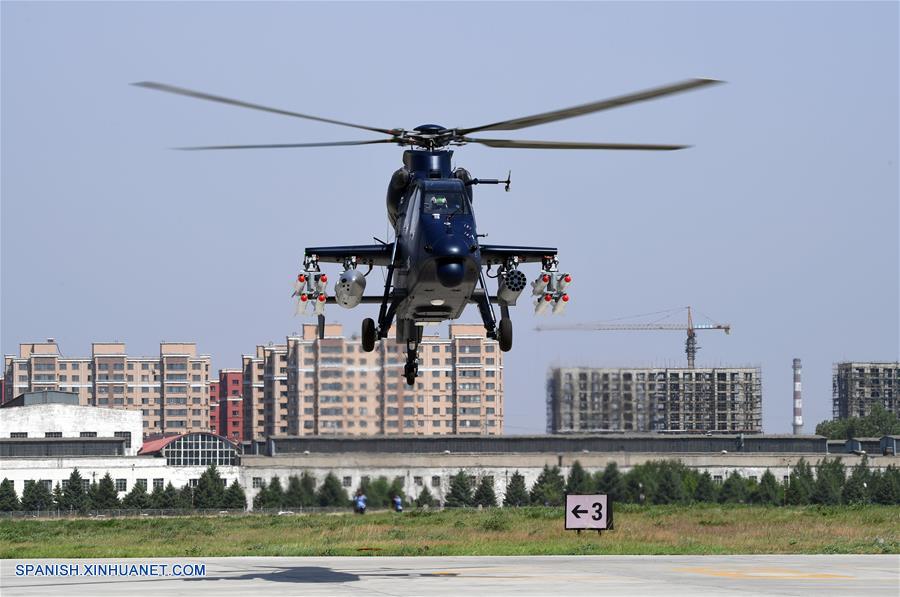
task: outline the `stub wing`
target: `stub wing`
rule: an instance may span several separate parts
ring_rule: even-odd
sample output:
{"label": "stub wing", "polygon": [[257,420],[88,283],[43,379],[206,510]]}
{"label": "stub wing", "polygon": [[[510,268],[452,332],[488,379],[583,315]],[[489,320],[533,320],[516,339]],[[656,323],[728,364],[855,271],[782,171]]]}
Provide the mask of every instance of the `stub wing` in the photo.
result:
{"label": "stub wing", "polygon": [[544,257],[555,257],[558,250],[554,247],[530,247],[507,245],[480,245],[482,265],[502,265],[509,257],[519,257],[519,263],[540,263]]}
{"label": "stub wing", "polygon": [[307,247],[304,252],[308,256],[315,255],[319,261],[326,262],[343,263],[346,259],[355,257],[359,265],[386,266],[390,265],[393,251],[393,242],[384,244],[354,245],[319,247]]}

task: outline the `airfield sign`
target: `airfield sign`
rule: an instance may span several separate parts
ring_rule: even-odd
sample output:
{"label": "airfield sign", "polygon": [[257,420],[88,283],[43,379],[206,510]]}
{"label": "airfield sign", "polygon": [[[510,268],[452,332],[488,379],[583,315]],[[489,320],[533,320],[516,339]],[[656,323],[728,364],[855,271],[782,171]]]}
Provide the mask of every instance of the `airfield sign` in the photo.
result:
{"label": "airfield sign", "polygon": [[607,495],[603,494],[583,495],[567,494],[565,509],[565,530],[609,530],[613,529],[612,518],[612,504]]}

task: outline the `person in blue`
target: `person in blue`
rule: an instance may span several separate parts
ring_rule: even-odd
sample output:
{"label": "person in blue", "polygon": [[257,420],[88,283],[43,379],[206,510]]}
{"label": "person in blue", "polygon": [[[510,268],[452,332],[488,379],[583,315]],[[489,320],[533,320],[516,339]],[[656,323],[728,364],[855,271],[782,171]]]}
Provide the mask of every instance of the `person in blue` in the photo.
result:
{"label": "person in blue", "polygon": [[394,495],[392,499],[393,503],[394,511],[397,512],[401,512],[403,511],[402,500],[400,496],[398,495]]}
{"label": "person in blue", "polygon": [[366,509],[367,505],[367,498],[365,494],[359,489],[354,499],[354,509],[355,513],[360,514],[365,514]]}

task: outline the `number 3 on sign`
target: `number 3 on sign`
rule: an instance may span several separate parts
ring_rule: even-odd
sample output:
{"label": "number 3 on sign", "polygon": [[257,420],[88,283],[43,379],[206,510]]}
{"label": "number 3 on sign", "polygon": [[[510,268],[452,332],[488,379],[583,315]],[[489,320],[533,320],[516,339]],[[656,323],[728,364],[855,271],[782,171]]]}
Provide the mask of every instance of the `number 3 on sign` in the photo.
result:
{"label": "number 3 on sign", "polygon": [[598,502],[594,502],[591,507],[594,509],[594,513],[591,518],[594,520],[600,520],[602,517],[602,503]]}

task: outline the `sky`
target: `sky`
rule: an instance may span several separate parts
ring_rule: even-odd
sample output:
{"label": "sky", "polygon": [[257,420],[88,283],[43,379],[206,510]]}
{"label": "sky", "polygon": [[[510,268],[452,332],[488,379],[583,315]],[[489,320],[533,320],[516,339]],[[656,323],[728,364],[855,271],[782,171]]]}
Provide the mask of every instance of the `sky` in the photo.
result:
{"label": "sky", "polygon": [[[178,97],[130,86],[130,82],[154,80],[310,114],[387,128],[433,123],[461,128],[556,109],[697,76],[723,79],[727,84],[506,134],[508,138],[690,144],[681,152],[543,151],[468,146],[457,149],[453,161],[485,179],[512,173],[512,191],[480,186],[475,199],[478,229],[490,243],[558,246],[563,270],[573,273],[572,303],[563,317],[537,317],[524,299],[514,311],[515,347],[505,357],[506,433],[539,433],[545,430],[545,377],[550,366],[567,364],[606,366],[684,365],[683,334],[672,332],[534,332],[535,324],[600,321],[690,305],[733,328],[731,335],[700,331],[698,366],[750,365],[762,367],[764,430],[773,433],[790,431],[793,357],[803,359],[805,431],[831,416],[831,368],[834,361],[900,359],[900,209],[898,205],[898,4],[817,2],[639,3],[26,3],[0,2],[0,350],[15,354],[19,343],[55,337],[66,356],[89,355],[91,341],[124,340],[130,354],[157,355],[159,341],[194,340],[217,368],[240,366],[240,356],[301,329],[289,295],[306,246],[365,243],[388,234],[384,198],[389,176],[400,164],[401,149],[391,146],[227,152],[176,152],[167,148],[186,145],[305,142],[377,138],[367,132]],[[347,311],[334,306],[327,315],[353,333],[376,306]],[[473,305],[461,321],[480,321]]]}

